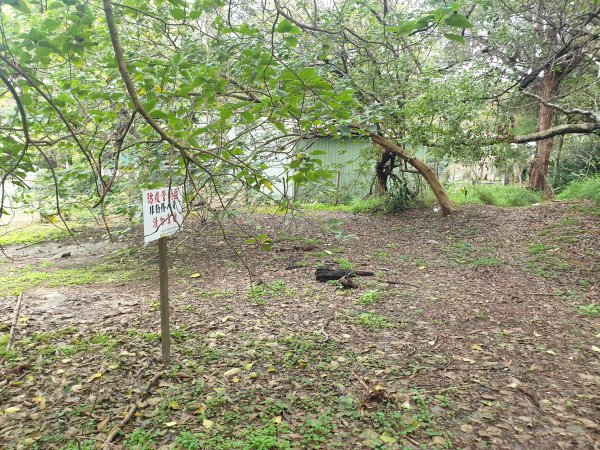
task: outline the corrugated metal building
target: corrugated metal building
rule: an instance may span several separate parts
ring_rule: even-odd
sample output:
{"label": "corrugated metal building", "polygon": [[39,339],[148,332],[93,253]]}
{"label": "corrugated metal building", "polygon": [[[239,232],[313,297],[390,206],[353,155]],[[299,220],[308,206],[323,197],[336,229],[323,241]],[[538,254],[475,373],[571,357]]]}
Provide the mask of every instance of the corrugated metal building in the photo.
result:
{"label": "corrugated metal building", "polygon": [[296,186],[294,190],[295,197],[301,201],[314,201],[337,202],[357,197],[362,197],[368,194],[373,181],[376,153],[371,142],[365,139],[348,139],[316,138],[299,141],[294,149],[298,153],[309,153],[316,150],[325,152],[315,157],[323,161],[323,168],[333,171],[333,177],[327,182],[327,186],[319,185]]}

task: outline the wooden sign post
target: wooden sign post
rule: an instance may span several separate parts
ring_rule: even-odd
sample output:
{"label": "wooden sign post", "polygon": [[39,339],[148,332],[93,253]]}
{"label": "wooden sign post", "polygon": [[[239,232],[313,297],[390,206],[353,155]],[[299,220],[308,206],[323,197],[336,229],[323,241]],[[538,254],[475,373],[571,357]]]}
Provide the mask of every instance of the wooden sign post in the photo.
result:
{"label": "wooden sign post", "polygon": [[168,268],[167,253],[168,255],[167,240],[166,236],[158,239],[159,257],[160,287],[160,304],[161,326],[161,341],[162,357],[165,362],[170,362],[170,335],[169,312],[168,274]]}
{"label": "wooden sign post", "polygon": [[170,345],[169,304],[168,281],[168,255],[167,236],[172,235],[181,229],[183,222],[183,212],[182,191],[181,187],[164,187],[142,192],[143,198],[144,240],[146,244],[158,239],[159,261],[160,297],[161,332],[161,343],[162,357],[165,362],[170,362]]}

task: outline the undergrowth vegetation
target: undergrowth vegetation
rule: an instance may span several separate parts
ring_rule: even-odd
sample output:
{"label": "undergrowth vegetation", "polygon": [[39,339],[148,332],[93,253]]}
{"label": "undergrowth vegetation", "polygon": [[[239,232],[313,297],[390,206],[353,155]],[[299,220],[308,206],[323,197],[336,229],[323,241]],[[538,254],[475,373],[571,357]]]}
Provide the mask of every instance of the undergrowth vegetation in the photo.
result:
{"label": "undergrowth vegetation", "polygon": [[598,206],[600,206],[600,175],[595,177],[591,177],[583,180],[572,182],[566,188],[559,196],[559,198],[564,199],[591,200]]}
{"label": "undergrowth vegetation", "polygon": [[101,264],[93,266],[88,266],[84,268],[68,268],[54,269],[39,267],[35,267],[30,265],[17,269],[9,271],[6,275],[0,276],[0,297],[12,295],[18,295],[28,290],[42,286],[51,287],[57,287],[83,285],[93,283],[114,283],[127,281],[133,277],[134,271],[130,269],[119,267],[114,264]]}
{"label": "undergrowth vegetation", "polygon": [[8,227],[0,226],[0,246],[4,246],[18,244],[36,244],[46,241],[60,239],[69,236],[68,231],[49,224],[33,224],[15,229],[9,229]]}
{"label": "undergrowth vegetation", "polygon": [[449,195],[452,201],[457,205],[472,204],[483,204],[504,207],[523,207],[538,203],[542,200],[540,193],[535,191],[518,186],[512,185],[507,186],[503,185],[490,184],[490,185],[465,186],[461,188],[453,188],[449,191]]}

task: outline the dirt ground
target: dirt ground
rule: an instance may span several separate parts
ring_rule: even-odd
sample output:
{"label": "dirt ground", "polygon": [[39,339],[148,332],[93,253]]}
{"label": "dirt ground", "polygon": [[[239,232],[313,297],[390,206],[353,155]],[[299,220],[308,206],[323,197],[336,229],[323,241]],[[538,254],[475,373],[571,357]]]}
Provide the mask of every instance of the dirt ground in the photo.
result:
{"label": "dirt ground", "polygon": [[[222,225],[191,223],[171,241],[170,293],[173,344],[171,364],[160,361],[158,268],[154,245],[142,247],[137,236],[116,246],[92,239],[84,249],[66,242],[40,244],[0,264],[0,284],[14,273],[75,269],[82,273],[99,264],[129,274],[121,278],[99,271],[92,283],[58,287],[49,279],[25,291],[12,351],[5,351],[16,297],[0,298],[1,361],[0,366],[0,448],[88,448],[273,449],[450,448],[475,449],[600,449],[600,217],[587,212],[585,204],[554,203],[519,209],[471,206],[445,218],[430,210],[414,210],[395,216],[365,216],[334,212],[309,212],[290,221],[278,215],[239,214]],[[357,289],[315,281],[315,269],[320,266],[373,271],[375,276],[356,278]]]}

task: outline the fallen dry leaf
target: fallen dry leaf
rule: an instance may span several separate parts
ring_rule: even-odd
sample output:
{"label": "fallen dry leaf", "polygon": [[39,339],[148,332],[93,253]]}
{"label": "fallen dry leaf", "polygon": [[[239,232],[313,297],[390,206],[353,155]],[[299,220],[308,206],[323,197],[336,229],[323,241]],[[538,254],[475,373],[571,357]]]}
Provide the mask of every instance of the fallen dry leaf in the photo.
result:
{"label": "fallen dry leaf", "polygon": [[101,372],[97,372],[90,376],[88,380],[87,379],[88,383],[90,383],[102,377],[102,373]]}

